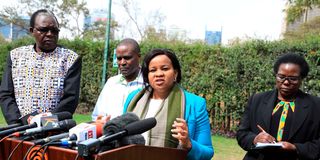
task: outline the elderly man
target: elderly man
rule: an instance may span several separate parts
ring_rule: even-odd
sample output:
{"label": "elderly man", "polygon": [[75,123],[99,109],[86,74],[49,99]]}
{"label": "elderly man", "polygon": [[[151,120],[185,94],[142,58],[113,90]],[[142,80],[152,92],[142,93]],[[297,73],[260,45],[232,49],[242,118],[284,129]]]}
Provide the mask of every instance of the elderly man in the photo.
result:
{"label": "elderly man", "polygon": [[59,35],[59,24],[54,14],[50,11],[42,9],[33,13],[30,20],[30,32],[35,39],[35,44],[33,45],[23,46],[12,50],[9,55],[7,60],[7,64],[4,72],[0,89],[0,102],[2,106],[2,111],[8,124],[19,123],[23,119],[28,118],[30,114],[34,113],[51,112],[58,112],[67,111],[73,114],[78,104],[79,96],[81,70],[81,59],[78,54],[68,49],[58,46],[57,43]]}
{"label": "elderly man", "polygon": [[113,118],[122,114],[123,112],[123,106],[128,95],[132,91],[139,88],[143,88],[143,79],[140,73],[139,58],[140,60],[140,48],[138,43],[134,40],[129,38],[121,41],[118,45],[116,49],[116,54],[118,67],[121,74],[115,76],[108,79],[103,89],[100,94],[93,112],[92,115],[92,120],[96,120],[98,115],[104,116],[109,115]]}

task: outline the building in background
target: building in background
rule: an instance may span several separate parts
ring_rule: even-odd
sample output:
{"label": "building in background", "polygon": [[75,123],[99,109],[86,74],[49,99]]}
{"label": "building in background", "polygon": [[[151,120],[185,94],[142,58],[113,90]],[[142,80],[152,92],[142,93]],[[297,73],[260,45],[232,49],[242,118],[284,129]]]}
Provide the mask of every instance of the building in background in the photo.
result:
{"label": "building in background", "polygon": [[205,42],[209,45],[214,45],[221,44],[222,38],[222,30],[220,31],[208,31],[206,28],[205,33]]}
{"label": "building in background", "polygon": [[[90,15],[86,17],[84,17],[84,23],[83,25],[84,31],[93,30],[101,30],[101,32],[105,33],[107,21],[108,21],[108,11],[105,9],[94,9],[90,11]],[[110,35],[110,39],[114,39],[115,33],[115,29],[113,25],[114,25],[115,21],[111,21]],[[111,15],[112,19],[115,19],[114,15]],[[101,35],[103,36],[104,39],[105,37],[105,35]]]}
{"label": "building in background", "polygon": [[[27,29],[17,25],[15,25],[11,23],[7,23],[0,19],[0,34],[8,41],[12,41],[22,37],[27,36],[29,31]],[[25,18],[23,19],[27,25],[30,19],[29,18]]]}

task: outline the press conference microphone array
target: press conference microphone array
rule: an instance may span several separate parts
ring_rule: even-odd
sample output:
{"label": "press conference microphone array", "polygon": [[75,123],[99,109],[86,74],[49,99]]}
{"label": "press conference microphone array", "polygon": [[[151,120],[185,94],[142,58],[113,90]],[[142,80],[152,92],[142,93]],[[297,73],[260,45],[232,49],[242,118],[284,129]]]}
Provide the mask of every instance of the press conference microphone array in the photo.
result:
{"label": "press conference microphone array", "polygon": [[35,116],[32,120],[31,119],[32,123],[25,125],[12,128],[2,131],[0,131],[0,137],[2,137],[6,136],[15,132],[22,131],[28,129],[37,127],[41,127],[42,126],[41,121],[46,121],[44,120],[52,118],[57,120],[55,121],[67,119],[71,119],[72,117],[71,113],[67,112],[58,112],[60,113],[56,113],[50,116],[43,116],[45,114],[40,114],[41,116]]}
{"label": "press conference microphone array", "polygon": [[97,139],[89,139],[78,144],[78,154],[81,156],[88,156],[93,153],[98,152],[96,151],[100,150],[101,145],[105,144],[110,142],[121,138],[129,135],[133,135],[140,134],[149,130],[155,126],[156,124],[156,119],[154,118],[148,118],[146,119],[134,122],[131,123],[126,126],[122,130],[110,135],[105,135]]}
{"label": "press conference microphone array", "polygon": [[56,145],[65,146],[76,145],[78,142],[86,140],[90,138],[96,138],[101,136],[102,134],[102,130],[103,126],[106,122],[107,121],[102,121],[100,120],[99,122],[91,121],[92,122],[81,123],[71,128],[68,133],[60,133],[62,134],[52,136],[34,141],[34,144],[38,145],[42,145],[46,143],[49,143],[49,145]]}

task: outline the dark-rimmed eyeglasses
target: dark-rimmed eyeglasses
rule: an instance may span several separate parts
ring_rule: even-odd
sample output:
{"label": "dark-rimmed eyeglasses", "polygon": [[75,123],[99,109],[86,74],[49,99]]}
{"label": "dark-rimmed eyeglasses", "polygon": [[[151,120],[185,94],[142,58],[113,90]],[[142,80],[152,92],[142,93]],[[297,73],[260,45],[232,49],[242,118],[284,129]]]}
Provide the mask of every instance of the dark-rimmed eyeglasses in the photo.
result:
{"label": "dark-rimmed eyeglasses", "polygon": [[276,74],[276,80],[282,83],[286,80],[288,80],[290,83],[294,84],[298,83],[301,78],[300,76],[287,76],[280,74]]}
{"label": "dark-rimmed eyeglasses", "polygon": [[45,34],[49,32],[49,31],[53,34],[58,34],[60,31],[60,29],[56,28],[49,28],[43,27],[45,28],[41,28],[33,27],[42,34]]}

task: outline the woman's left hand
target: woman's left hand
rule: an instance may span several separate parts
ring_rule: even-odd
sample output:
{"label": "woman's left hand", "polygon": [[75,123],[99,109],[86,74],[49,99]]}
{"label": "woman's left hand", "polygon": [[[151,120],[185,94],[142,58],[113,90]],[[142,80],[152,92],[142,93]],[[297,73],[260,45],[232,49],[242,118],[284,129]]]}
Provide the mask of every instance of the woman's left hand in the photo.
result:
{"label": "woman's left hand", "polygon": [[289,142],[281,141],[280,144],[281,142],[283,147],[282,148],[286,150],[296,151],[296,146],[293,144]]}
{"label": "woman's left hand", "polygon": [[185,149],[189,150],[193,147],[192,146],[189,136],[188,132],[188,128],[187,124],[185,120],[181,118],[176,118],[172,126],[173,128],[172,130],[171,128],[172,136],[175,138],[179,140],[179,144]]}

